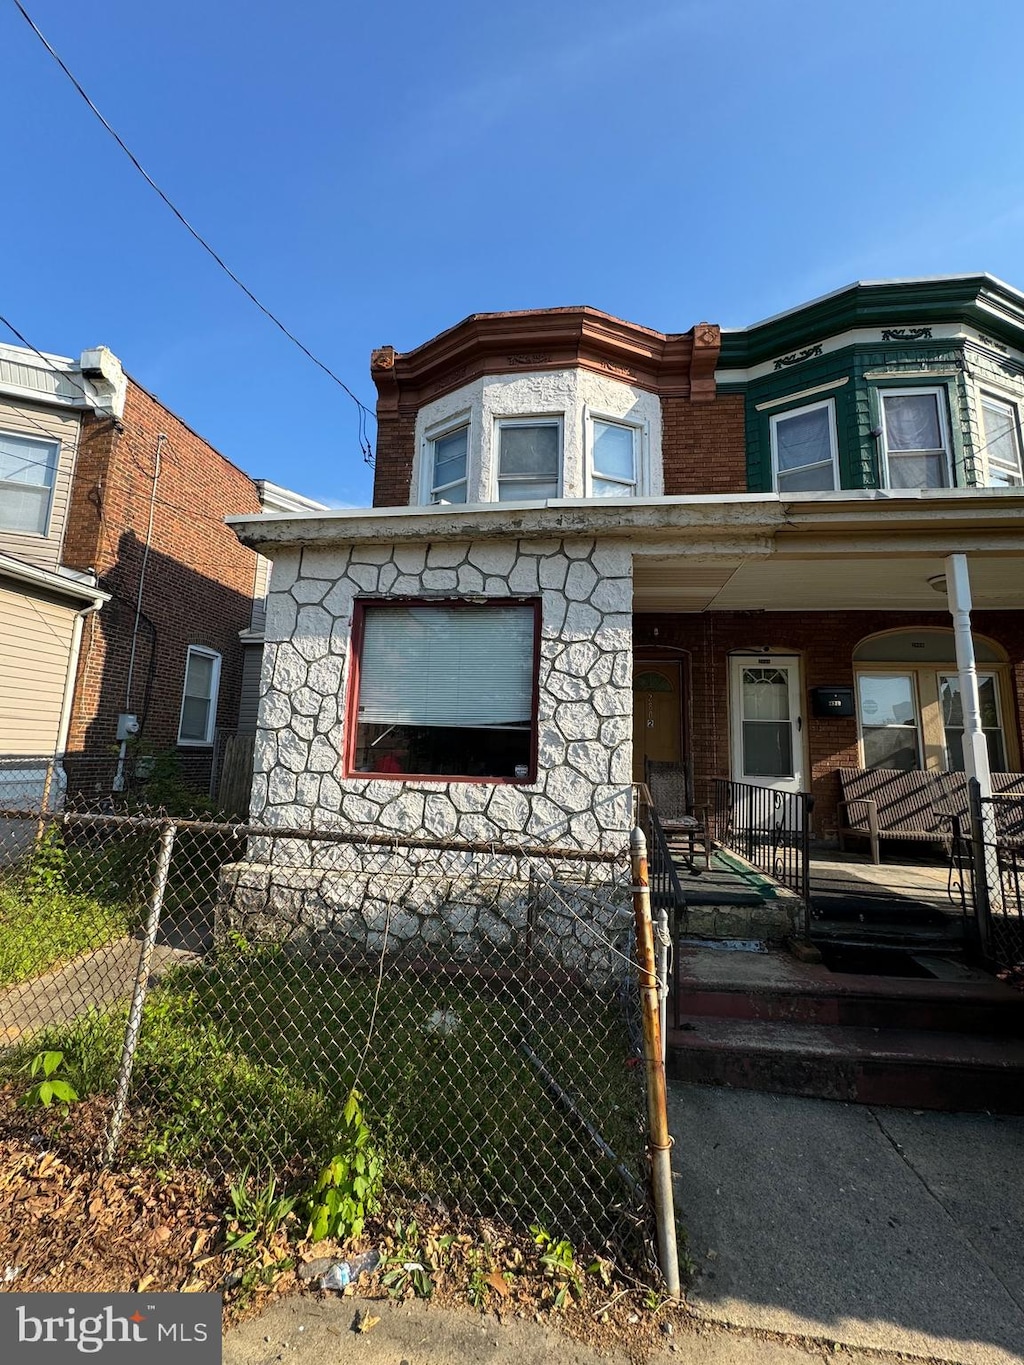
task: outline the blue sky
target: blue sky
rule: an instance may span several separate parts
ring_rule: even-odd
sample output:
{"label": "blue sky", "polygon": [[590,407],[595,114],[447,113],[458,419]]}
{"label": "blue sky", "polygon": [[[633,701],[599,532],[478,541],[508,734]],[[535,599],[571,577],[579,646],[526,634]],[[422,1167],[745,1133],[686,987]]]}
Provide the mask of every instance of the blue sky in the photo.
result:
{"label": "blue sky", "polygon": [[[125,1],[24,0],[36,21],[152,175],[258,295],[372,407],[369,350],[385,342],[407,350],[473,311],[586,303],[661,330],[684,330],[700,319],[741,326],[858,278],[987,270],[1024,287],[1024,111],[1019,96],[1024,7],[1014,0],[660,0],[515,0],[503,7],[443,0],[372,5],[310,0],[284,7],[261,0],[179,0],[173,7]],[[66,354],[109,344],[133,375],[246,470],[334,504],[368,503],[372,476],[360,458],[353,404],[255,310],[184,232],[95,121],[8,0],[0,0],[0,78],[5,98],[5,213],[0,214],[1,309],[36,347]]]}

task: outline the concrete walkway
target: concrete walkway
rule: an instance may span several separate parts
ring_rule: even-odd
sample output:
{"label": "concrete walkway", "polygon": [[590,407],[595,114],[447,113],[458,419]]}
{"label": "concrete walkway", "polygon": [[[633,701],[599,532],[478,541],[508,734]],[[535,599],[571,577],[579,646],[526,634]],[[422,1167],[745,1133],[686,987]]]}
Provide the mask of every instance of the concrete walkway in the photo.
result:
{"label": "concrete walkway", "polygon": [[[124,938],[78,957],[62,966],[29,981],[0,991],[0,1047],[16,1043],[26,1036],[50,1026],[66,1023],[93,1006],[103,1008],[128,998],[132,994],[142,945],[139,939]],[[172,965],[192,960],[195,954],[159,943],[154,950],[151,970],[155,977]]]}
{"label": "concrete walkway", "polygon": [[691,1308],[720,1323],[969,1365],[1018,1365],[1024,1358],[1024,1119],[883,1109],[753,1092],[675,1085],[670,1092],[678,1213],[689,1234],[697,1275],[688,1297]]}

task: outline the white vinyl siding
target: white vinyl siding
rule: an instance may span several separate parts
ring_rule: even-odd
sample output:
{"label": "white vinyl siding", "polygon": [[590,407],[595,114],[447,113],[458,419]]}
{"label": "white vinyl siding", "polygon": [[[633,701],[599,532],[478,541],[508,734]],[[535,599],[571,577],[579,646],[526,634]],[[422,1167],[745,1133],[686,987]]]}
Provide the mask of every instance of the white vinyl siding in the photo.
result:
{"label": "white vinyl siding", "polygon": [[[0,401],[0,432],[40,443],[43,450],[49,440],[58,444],[57,460],[50,499],[46,534],[7,529],[0,515],[0,551],[42,568],[55,569],[60,561],[72,477],[77,451],[80,428],[79,413],[60,412],[18,404],[9,400]],[[0,485],[0,501],[4,496],[4,489]]]}
{"label": "white vinyl siding", "polygon": [[61,605],[28,589],[21,591],[13,587],[0,587],[0,754],[44,755],[53,753],[58,737],[76,607]]}

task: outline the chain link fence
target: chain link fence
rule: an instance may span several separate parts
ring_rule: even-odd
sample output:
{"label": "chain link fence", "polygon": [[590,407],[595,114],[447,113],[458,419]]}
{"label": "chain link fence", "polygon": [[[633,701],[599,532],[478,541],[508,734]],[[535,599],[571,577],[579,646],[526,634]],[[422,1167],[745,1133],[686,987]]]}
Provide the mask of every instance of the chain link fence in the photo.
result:
{"label": "chain link fence", "polygon": [[273,1173],[294,1189],[307,1184],[336,1152],[348,1095],[358,1090],[390,1198],[430,1202],[437,1210],[491,1217],[522,1231],[536,1224],[637,1270],[651,1264],[644,1087],[628,855],[354,836],[337,830],[299,831],[145,814],[109,792],[99,801],[71,778],[56,801],[37,784],[36,799],[0,808],[0,1064],[9,1100],[28,1089],[31,1060],[46,1052],[63,1054],[51,1077],[104,1111],[96,1158],[227,1180]]}

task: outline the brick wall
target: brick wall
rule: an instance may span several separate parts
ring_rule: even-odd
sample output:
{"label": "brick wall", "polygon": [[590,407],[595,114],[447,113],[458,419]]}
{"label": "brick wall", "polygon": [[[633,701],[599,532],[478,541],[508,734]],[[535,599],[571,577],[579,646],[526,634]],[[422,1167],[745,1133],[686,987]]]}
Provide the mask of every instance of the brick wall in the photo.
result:
{"label": "brick wall", "polygon": [[[693,760],[698,802],[709,799],[711,777],[730,775],[728,655],[734,651],[769,647],[776,652],[802,656],[805,687],[854,685],[853,649],[860,640],[879,631],[929,626],[950,629],[949,613],[873,612],[819,613],[752,613],[688,615],[639,615],[634,618],[634,647],[669,646],[692,651]],[[856,718],[814,718],[806,694],[803,712],[812,791],[816,798],[813,826],[816,836],[834,829],[838,796],[837,767],[859,765]],[[1013,694],[1007,707],[1015,722],[1018,752],[1024,749],[1021,739],[1021,717],[1024,713],[1024,613],[977,611],[973,618],[974,629],[1004,647],[1010,660]]]}
{"label": "brick wall", "polygon": [[373,505],[391,507],[409,505],[415,448],[416,409],[403,411],[378,412],[378,424],[374,476]]}
{"label": "brick wall", "polygon": [[662,400],[663,428],[662,444],[665,495],[747,492],[744,397],[740,394],[717,395],[712,403],[692,404],[688,398],[666,398]]}
{"label": "brick wall", "polygon": [[[229,513],[259,513],[260,505],[256,484],[139,386],[130,380],[121,432],[106,418],[86,418],[74,481],[64,559],[71,568],[94,569],[113,599],[98,615],[87,619],[81,650],[69,748],[96,753],[114,744],[118,712],[132,710],[144,718],[143,737],[155,748],[168,749],[176,746],[187,645],[203,645],[222,654],[217,724],[232,727],[237,719],[242,657],[238,632],[249,624],[257,555],[240,544],[222,520]],[[148,530],[157,437],[164,436],[130,698],[126,689],[136,604]],[[185,767],[197,782],[209,779],[210,749],[181,750]]]}

